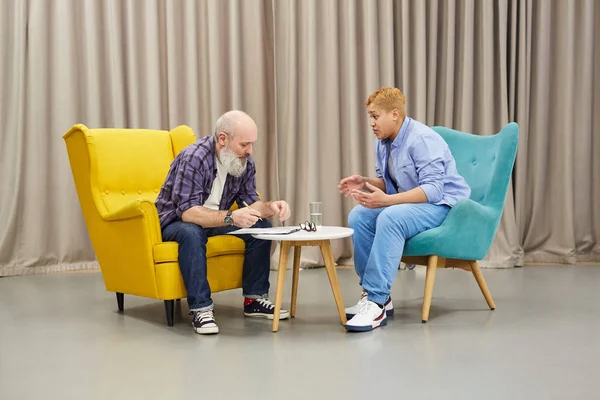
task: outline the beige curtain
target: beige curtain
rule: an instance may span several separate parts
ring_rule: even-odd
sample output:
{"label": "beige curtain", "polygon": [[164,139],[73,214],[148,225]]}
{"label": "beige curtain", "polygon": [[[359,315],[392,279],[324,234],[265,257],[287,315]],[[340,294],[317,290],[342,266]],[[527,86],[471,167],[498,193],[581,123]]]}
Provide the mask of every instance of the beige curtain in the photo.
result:
{"label": "beige curtain", "polygon": [[575,263],[585,261],[600,262],[600,145],[600,4],[595,0],[556,1],[530,1],[520,2],[519,41],[528,45],[518,49],[517,69],[510,83],[516,85],[515,118],[522,128],[522,133],[516,171],[516,216],[519,229],[519,240],[524,248],[527,262]]}
{"label": "beige curtain", "polygon": [[[299,222],[309,219],[309,201],[323,202],[323,225],[345,225],[354,201],[340,196],[337,185],[342,177],[354,173],[374,175],[373,137],[367,125],[363,103],[369,93],[379,86],[394,86],[394,47],[392,1],[346,1],[316,0],[296,1],[274,1],[274,36],[277,108],[278,174],[280,197],[287,199],[294,207],[294,221]],[[332,241],[333,253],[340,262],[349,263],[352,255],[350,239]],[[318,248],[304,248],[301,266],[324,265]],[[279,254],[276,250],[272,260],[274,266]]]}
{"label": "beige curtain", "polygon": [[260,1],[161,1],[153,0],[27,1],[1,1],[0,78],[1,89],[0,140],[2,158],[0,204],[0,276],[96,267],[95,258],[78,203],[62,136],[73,124],[80,122],[92,127],[132,127],[170,129],[180,124],[188,124],[200,137],[213,132],[215,119],[229,108],[241,108],[252,114],[261,130],[261,137],[256,150],[259,189],[268,196],[277,193],[277,166],[275,129],[272,33],[272,3]]}
{"label": "beige curtain", "polygon": [[[292,206],[292,224],[307,219],[309,201],[324,202],[324,224],[345,224],[353,202],[340,196],[335,188],[340,177],[354,173],[374,175],[372,140],[363,103],[369,93],[381,86],[397,86],[406,93],[409,115],[430,125],[443,125],[482,135],[494,134],[509,121],[517,120],[521,128],[521,140],[515,174],[498,234],[483,266],[510,267],[529,261],[569,263],[600,260],[600,211],[600,162],[592,156],[600,153],[599,123],[600,83],[600,6],[592,0],[462,0],[416,1],[366,0],[147,0],[143,1],[7,0],[0,3],[0,259],[0,276],[94,267],[94,256],[78,203],[61,134],[79,121],[91,127],[136,127],[169,129],[183,123],[191,126],[199,137],[211,133],[217,116],[231,108],[244,109],[256,119],[261,133],[255,155],[258,167],[258,187],[265,198],[285,198]],[[334,254],[338,262],[351,262],[351,241],[334,242]],[[323,264],[315,248],[303,253],[303,266]]]}
{"label": "beige curtain", "polygon": [[[415,118],[431,126],[440,125],[476,134],[486,135],[495,134],[509,121],[507,77],[510,57],[508,45],[512,23],[509,18],[511,8],[516,4],[517,0],[482,1],[478,0],[454,1],[418,1],[404,0],[397,3],[394,12],[396,47],[396,85],[404,91],[407,98],[407,112]],[[500,227],[489,254],[481,263],[482,267],[511,267],[523,264],[523,252],[519,243],[515,218],[513,190],[510,186]]]}

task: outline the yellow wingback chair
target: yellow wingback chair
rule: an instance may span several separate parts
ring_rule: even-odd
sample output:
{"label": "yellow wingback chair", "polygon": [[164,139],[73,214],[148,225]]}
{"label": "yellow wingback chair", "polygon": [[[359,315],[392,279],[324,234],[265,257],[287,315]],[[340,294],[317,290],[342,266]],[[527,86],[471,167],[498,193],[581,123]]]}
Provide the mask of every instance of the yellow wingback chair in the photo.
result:
{"label": "yellow wingback chair", "polygon": [[[102,273],[106,290],[116,293],[119,311],[123,311],[124,294],[136,295],[155,299],[164,300],[168,325],[173,326],[174,300],[187,297],[178,262],[178,244],[174,242],[163,242],[157,211],[154,202],[175,156],[185,147],[195,142],[196,136],[190,127],[181,125],[171,131],[140,129],[91,129],[81,124],[76,124],[62,137],[65,141],[76,190],[92,244]],[[241,287],[245,246],[244,241],[234,236],[224,235],[209,238],[207,245],[207,274],[212,293]]]}

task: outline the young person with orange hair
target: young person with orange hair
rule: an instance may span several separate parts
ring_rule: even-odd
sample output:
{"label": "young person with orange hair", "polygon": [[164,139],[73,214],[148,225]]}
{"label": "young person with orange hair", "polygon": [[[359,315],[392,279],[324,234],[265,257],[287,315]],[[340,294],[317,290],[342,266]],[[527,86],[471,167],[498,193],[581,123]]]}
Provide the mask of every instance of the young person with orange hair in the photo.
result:
{"label": "young person with orange hair", "polygon": [[353,239],[355,268],[363,290],[358,305],[346,308],[347,322],[346,329],[350,331],[368,331],[387,323],[387,315],[393,315],[391,288],[399,266],[406,240],[426,230],[437,227],[443,222],[451,207],[461,200],[469,197],[471,191],[466,181],[457,171],[455,161],[448,146],[441,136],[427,126],[407,116],[405,110],[405,97],[398,88],[382,88],[372,93],[365,102],[375,140],[376,169],[374,178],[352,175],[341,180],[338,188],[346,197],[351,196],[360,203],[350,211],[348,224],[354,231]]}

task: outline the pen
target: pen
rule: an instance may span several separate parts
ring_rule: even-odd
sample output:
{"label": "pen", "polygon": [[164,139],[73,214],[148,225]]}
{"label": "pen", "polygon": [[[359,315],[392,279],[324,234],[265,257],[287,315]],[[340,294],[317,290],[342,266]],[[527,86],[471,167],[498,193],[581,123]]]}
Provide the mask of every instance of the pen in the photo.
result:
{"label": "pen", "polygon": [[[251,207],[244,201],[242,202],[245,207]],[[257,219],[260,221],[262,221],[262,218],[260,217]]]}

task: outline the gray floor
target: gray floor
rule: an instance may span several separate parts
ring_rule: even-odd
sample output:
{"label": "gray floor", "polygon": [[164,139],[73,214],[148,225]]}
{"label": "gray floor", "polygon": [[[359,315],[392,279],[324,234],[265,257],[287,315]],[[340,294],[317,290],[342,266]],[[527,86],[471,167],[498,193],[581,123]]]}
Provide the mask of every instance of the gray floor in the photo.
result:
{"label": "gray floor", "polygon": [[[245,319],[241,313],[239,290],[215,294],[216,317],[222,333],[215,336],[199,336],[191,330],[186,302],[182,300],[174,327],[165,326],[163,302],[125,296],[125,314],[116,313],[115,295],[106,293],[99,273],[61,274],[0,279],[0,399],[250,399],[377,398],[404,399],[597,399],[600,346],[600,266],[542,266],[503,270],[483,270],[497,305],[496,311],[489,311],[472,276],[462,270],[438,270],[429,324],[419,322],[425,269],[399,272],[392,292],[397,313],[387,326],[369,333],[347,334],[339,322],[324,268],[301,271],[297,318],[281,323],[279,333],[272,333],[268,321]],[[339,274],[345,301],[348,306],[358,299],[357,280],[352,269],[340,269]],[[289,304],[289,290],[285,297],[285,307]]]}

